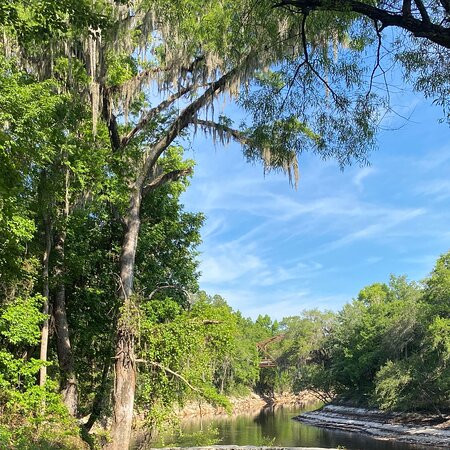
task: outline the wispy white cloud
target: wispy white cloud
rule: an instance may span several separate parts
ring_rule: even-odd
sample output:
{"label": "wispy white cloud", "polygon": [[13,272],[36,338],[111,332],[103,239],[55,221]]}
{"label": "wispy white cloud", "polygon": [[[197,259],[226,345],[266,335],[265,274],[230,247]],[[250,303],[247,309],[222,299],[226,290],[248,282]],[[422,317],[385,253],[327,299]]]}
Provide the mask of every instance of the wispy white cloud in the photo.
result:
{"label": "wispy white cloud", "polygon": [[[207,219],[201,250],[201,287],[212,293],[222,294],[233,306],[254,317],[266,313],[279,318],[311,307],[338,308],[364,286],[360,283],[387,279],[390,272],[407,273],[420,277],[430,270],[434,257],[428,257],[434,252],[445,251],[450,245],[448,226],[450,207],[429,199],[448,203],[450,188],[444,169],[450,161],[450,147],[441,144],[426,152],[412,150],[417,142],[405,140],[384,149],[370,167],[347,169],[343,175],[333,163],[324,164],[315,157],[302,157],[301,164],[302,177],[298,191],[291,189],[283,176],[274,174],[263,177],[261,168],[245,164],[233,149],[204,156],[199,162],[201,177],[194,178],[185,198],[186,206],[206,213]],[[414,254],[427,256],[421,265],[407,259]]]}
{"label": "wispy white cloud", "polygon": [[361,190],[363,187],[363,181],[368,177],[376,172],[374,168],[370,167],[362,167],[356,174],[353,178],[352,181],[354,185],[356,185],[357,188]]}
{"label": "wispy white cloud", "polygon": [[260,270],[264,265],[259,257],[255,255],[246,253],[247,254],[237,253],[233,250],[227,251],[222,251],[213,256],[207,255],[204,256],[200,265],[201,279],[202,283],[216,284],[234,281],[247,276],[249,273],[253,273]]}
{"label": "wispy white cloud", "polygon": [[323,270],[322,264],[314,261],[289,261],[275,262],[268,257],[264,257],[258,246],[259,241],[251,241],[245,244],[232,241],[220,245],[208,244],[204,251],[204,256],[201,261],[200,267],[201,277],[201,283],[217,289],[224,283],[237,285],[243,283],[247,286],[258,288],[278,285],[289,281],[309,278],[319,271]]}
{"label": "wispy white cloud", "polygon": [[[424,153],[422,157],[411,161],[410,162],[411,165],[422,171],[431,171],[437,168],[441,167],[450,163],[450,144],[446,144],[437,148],[433,148]],[[447,131],[447,140],[450,140],[449,134]]]}
{"label": "wispy white cloud", "polygon": [[425,214],[426,210],[424,209],[415,209],[411,210],[393,211],[387,215],[381,221],[363,227],[355,231],[351,232],[340,238],[330,243],[325,244],[319,253],[328,252],[352,243],[359,240],[381,238],[385,237],[387,231],[405,222],[413,219]]}
{"label": "wispy white cloud", "polygon": [[328,309],[335,310],[341,305],[351,300],[351,295],[342,294],[333,296],[314,296],[310,291],[304,290],[293,291],[285,290],[277,290],[269,292],[261,292],[256,294],[251,290],[229,290],[225,289],[219,293],[225,298],[234,309],[238,309],[242,311],[244,316],[248,316],[254,319],[259,315],[268,315],[274,319],[280,320],[285,317],[298,315],[305,310],[318,308],[323,310]]}
{"label": "wispy white cloud", "polygon": [[448,178],[446,179],[442,179],[432,180],[426,183],[422,183],[417,187],[416,192],[419,194],[431,197],[436,201],[440,201],[450,197],[450,179]]}

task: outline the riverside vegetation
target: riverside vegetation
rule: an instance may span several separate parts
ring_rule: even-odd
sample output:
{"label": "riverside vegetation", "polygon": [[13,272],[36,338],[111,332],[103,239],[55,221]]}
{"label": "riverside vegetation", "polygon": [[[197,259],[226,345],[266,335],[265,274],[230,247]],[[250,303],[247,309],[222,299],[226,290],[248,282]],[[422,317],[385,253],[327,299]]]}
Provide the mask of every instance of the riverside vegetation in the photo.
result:
{"label": "riverside vegetation", "polygon": [[[137,388],[136,407],[149,430],[169,431],[177,426],[174,411],[178,405],[196,399],[229,408],[228,396],[246,396],[253,391],[267,398],[281,392],[297,392],[308,389],[324,402],[339,399],[348,403],[388,410],[430,412],[441,415],[449,411],[450,373],[448,363],[450,356],[450,252],[440,258],[430,276],[422,283],[408,282],[405,277],[392,277],[389,284],[377,283],[362,289],[358,297],[338,312],[311,310],[278,322],[262,315],[253,321],[232,310],[220,296],[211,297],[202,292],[195,295],[190,306],[184,306],[184,300],[166,296],[148,301],[140,299],[141,314],[138,328],[141,360]],[[3,443],[18,447],[63,446],[80,449],[82,444],[78,439],[80,428],[67,412],[57,392],[58,371],[56,365],[48,362],[51,379],[42,388],[36,385],[36,375],[42,362],[24,353],[35,351],[44,317],[40,311],[42,298],[29,296],[20,298],[4,307],[0,318],[1,334],[5,349],[1,352],[2,418],[1,438]],[[74,324],[76,349],[81,346],[76,366],[80,392],[79,415],[94,414],[97,420],[109,416],[111,398],[101,384],[112,385],[112,374],[92,365],[91,354],[101,350],[86,346],[81,339],[87,330]],[[259,341],[284,333],[284,339],[269,348],[277,363],[277,368],[259,368],[260,358],[256,345]],[[104,441],[107,437],[98,429],[88,440]],[[102,398],[98,399],[99,389],[103,389]]]}
{"label": "riverside vegetation", "polygon": [[[265,316],[253,322],[228,307],[223,299],[198,292],[197,249],[204,216],[186,211],[179,199],[193,173],[194,162],[183,158],[183,145],[191,132],[201,131],[222,143],[232,139],[241,144],[246,159],[286,173],[292,184],[298,183],[298,156],[306,150],[337,161],[342,168],[354,162],[364,164],[373,147],[381,108],[390,109],[389,96],[373,82],[381,61],[368,66],[366,50],[380,56],[383,20],[371,22],[357,12],[302,8],[299,1],[291,8],[266,0],[176,0],[6,0],[0,4],[0,363],[0,440],[2,446],[30,448],[51,447],[81,448],[86,444],[121,450],[129,445],[134,412],[143,412],[148,427],[156,429],[170,422],[172,404],[196,397],[227,406],[227,395],[253,390],[270,396],[275,390],[309,388],[328,399],[337,395],[387,408],[430,408],[441,412],[448,397],[448,254],[438,261],[435,271],[422,287],[396,278],[389,284],[369,287],[339,314],[314,311],[278,323]],[[401,64],[413,87],[438,103],[447,116],[449,47],[446,24],[448,2],[414,8],[406,1],[402,13],[415,28],[403,27],[388,56]],[[260,370],[256,342],[283,332],[286,337],[273,348],[279,367]],[[231,118],[213,113],[218,99],[227,95],[247,113],[248,121],[235,128]],[[106,424],[107,432],[89,433],[96,422]],[[436,39],[436,25],[443,38]]]}

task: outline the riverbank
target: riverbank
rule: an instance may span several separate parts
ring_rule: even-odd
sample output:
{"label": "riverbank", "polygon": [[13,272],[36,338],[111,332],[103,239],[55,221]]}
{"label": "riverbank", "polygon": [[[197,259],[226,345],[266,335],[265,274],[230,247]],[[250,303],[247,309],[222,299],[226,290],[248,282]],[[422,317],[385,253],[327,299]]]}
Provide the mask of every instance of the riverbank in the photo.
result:
{"label": "riverbank", "polygon": [[[212,445],[214,446],[200,447],[164,447],[164,450],[338,450],[336,449],[325,449],[321,447],[278,447],[256,446],[246,446],[224,445]],[[157,450],[156,448],[152,450]]]}
{"label": "riverbank", "polygon": [[[262,397],[254,393],[248,395],[243,397],[230,397],[229,399],[232,406],[232,415],[239,415],[249,413],[258,414],[261,409],[268,406],[292,406],[296,405],[301,407],[313,403],[317,403],[318,399],[310,391],[303,391],[298,394],[286,393],[276,394],[272,397]],[[228,414],[223,407],[217,407],[204,402],[189,402],[182,407],[176,410],[176,414],[181,420],[197,418],[208,418],[220,416],[227,416]]]}
{"label": "riverbank", "polygon": [[420,445],[427,445],[437,448],[450,448],[450,416],[440,420],[437,416],[429,416],[413,414],[387,413],[381,411],[333,405],[328,405],[319,410],[303,413],[293,419],[306,424],[318,427],[351,432],[367,435],[379,440],[393,440],[406,443]]}

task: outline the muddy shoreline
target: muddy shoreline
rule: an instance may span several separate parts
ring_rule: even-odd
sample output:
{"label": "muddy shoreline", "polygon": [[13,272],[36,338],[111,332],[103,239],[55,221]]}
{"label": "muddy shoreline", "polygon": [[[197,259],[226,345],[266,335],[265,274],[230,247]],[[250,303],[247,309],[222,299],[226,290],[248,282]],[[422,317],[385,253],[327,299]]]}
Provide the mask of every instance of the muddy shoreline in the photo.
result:
{"label": "muddy shoreline", "polygon": [[318,427],[357,433],[367,435],[379,440],[390,440],[412,444],[425,445],[435,448],[450,448],[450,417],[440,418],[433,416],[393,413],[387,413],[376,410],[333,405],[328,405],[318,410],[304,413],[293,419],[306,424]]}

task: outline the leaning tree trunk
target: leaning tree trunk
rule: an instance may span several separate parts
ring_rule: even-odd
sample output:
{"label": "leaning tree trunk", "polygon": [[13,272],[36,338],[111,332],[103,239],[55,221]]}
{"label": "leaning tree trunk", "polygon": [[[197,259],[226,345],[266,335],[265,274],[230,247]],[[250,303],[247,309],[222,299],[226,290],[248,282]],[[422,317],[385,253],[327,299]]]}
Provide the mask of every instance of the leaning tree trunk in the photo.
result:
{"label": "leaning tree trunk", "polygon": [[[49,334],[49,261],[51,249],[51,227],[47,218],[44,218],[45,228],[45,240],[46,244],[43,257],[42,280],[43,278],[43,295],[44,299],[43,308],[43,313],[45,317],[41,332],[40,357],[40,361],[47,361],[48,340]],[[47,372],[47,365],[40,366],[39,379],[39,386],[44,387],[46,382]]]}
{"label": "leaning tree trunk", "polygon": [[76,416],[77,412],[78,398],[78,386],[75,371],[73,354],[70,340],[68,320],[67,318],[65,282],[63,278],[64,274],[64,247],[66,235],[66,231],[59,231],[55,237],[55,244],[54,248],[57,258],[57,262],[54,273],[57,284],[54,300],[54,309],[53,313],[55,321],[57,349],[61,379],[61,383],[60,388],[64,403],[72,416]]}
{"label": "leaning tree trunk", "polygon": [[107,448],[114,450],[123,450],[129,447],[131,436],[136,378],[135,355],[135,331],[133,325],[133,307],[132,300],[135,259],[140,225],[140,216],[141,194],[140,189],[136,188],[133,193],[128,211],[124,221],[125,230],[120,259],[120,275],[119,296],[122,302],[121,313],[118,324],[115,361],[115,379],[113,405],[113,421],[111,431],[111,442]]}

